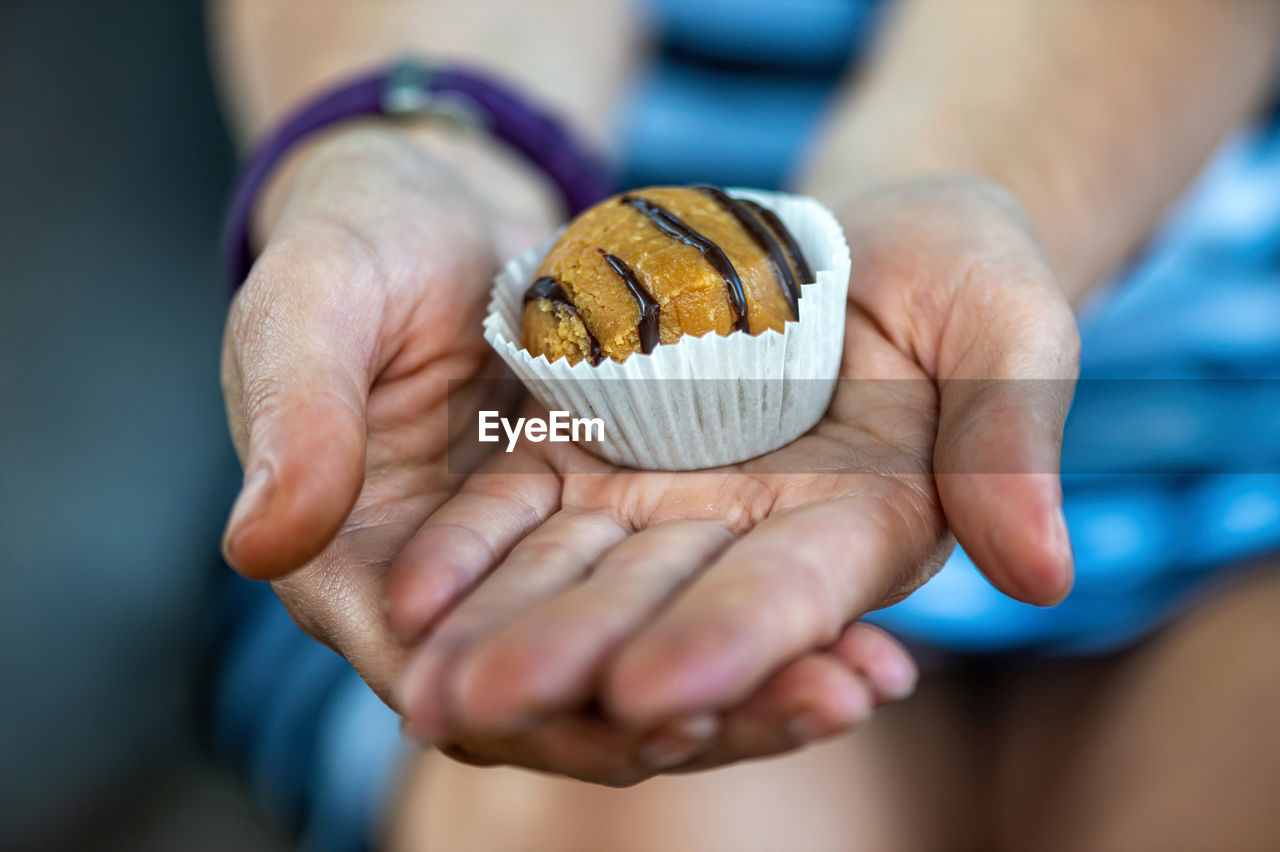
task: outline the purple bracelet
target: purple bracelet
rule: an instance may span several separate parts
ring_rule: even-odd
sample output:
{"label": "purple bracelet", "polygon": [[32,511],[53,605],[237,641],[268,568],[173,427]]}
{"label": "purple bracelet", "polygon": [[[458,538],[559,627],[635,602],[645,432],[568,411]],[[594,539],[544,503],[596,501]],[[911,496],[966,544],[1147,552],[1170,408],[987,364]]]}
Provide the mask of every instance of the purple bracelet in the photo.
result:
{"label": "purple bracelet", "polygon": [[237,176],[227,213],[220,248],[222,264],[233,292],[245,279],[254,259],[249,235],[253,206],[265,182],[281,159],[299,141],[321,129],[352,118],[367,116],[441,115],[467,125],[479,125],[520,152],[531,163],[545,172],[559,190],[569,215],[573,215],[610,194],[614,184],[607,169],[560,122],[508,88],[472,70],[457,67],[435,68],[408,60],[388,69],[365,74],[327,91],[297,111],[252,154]]}

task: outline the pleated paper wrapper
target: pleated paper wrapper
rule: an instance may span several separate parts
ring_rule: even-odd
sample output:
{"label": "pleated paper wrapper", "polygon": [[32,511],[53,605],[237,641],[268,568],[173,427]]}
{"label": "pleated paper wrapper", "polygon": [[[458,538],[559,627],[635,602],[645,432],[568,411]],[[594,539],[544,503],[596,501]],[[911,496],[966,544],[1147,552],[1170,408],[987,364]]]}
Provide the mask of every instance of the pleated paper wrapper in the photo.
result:
{"label": "pleated paper wrapper", "polygon": [[841,228],[829,210],[811,198],[756,190],[730,189],[732,196],[754,200],[775,212],[787,226],[816,272],[816,282],[801,287],[798,321],[787,322],[782,332],[713,334],[657,346],[651,354],[632,354],[621,364],[608,358],[598,366],[532,356],[522,345],[523,296],[554,238],[508,263],[495,280],[484,328],[485,339],[546,408],[569,412],[571,416],[604,420],[603,441],[581,442],[581,447],[617,465],[641,469],[682,470],[711,468],[745,461],[778,449],[804,434],[820,420],[830,401],[841,361],[850,266],[849,250]]}

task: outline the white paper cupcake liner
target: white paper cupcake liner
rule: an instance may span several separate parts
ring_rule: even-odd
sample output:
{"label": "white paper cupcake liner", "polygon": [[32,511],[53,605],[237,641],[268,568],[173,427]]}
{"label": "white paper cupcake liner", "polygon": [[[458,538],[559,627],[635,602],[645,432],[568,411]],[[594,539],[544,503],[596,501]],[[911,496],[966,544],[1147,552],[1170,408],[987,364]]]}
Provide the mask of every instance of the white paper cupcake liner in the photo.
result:
{"label": "white paper cupcake liner", "polygon": [[508,263],[495,280],[484,328],[485,338],[526,386],[550,410],[568,411],[572,417],[599,418],[604,422],[604,441],[581,442],[583,448],[615,464],[640,469],[690,470],[743,462],[790,443],[818,423],[829,403],[841,362],[850,267],[849,249],[839,224],[829,210],[810,198],[755,190],[731,189],[733,196],[751,199],[773,210],[783,220],[815,270],[816,282],[802,286],[798,321],[787,322],[782,332],[710,334],[656,347],[652,354],[633,354],[622,363],[606,360],[598,366],[532,356],[520,345],[524,293],[554,238]]}

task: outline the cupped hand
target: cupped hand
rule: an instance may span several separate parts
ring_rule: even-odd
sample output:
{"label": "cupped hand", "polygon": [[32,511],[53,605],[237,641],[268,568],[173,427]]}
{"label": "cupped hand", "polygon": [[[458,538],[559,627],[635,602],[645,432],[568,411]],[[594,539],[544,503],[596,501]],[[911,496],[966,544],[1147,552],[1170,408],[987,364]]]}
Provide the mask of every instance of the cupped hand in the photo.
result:
{"label": "cupped hand", "polygon": [[[800,660],[838,648],[860,616],[904,597],[937,570],[956,537],[995,585],[1019,599],[1047,605],[1065,596],[1073,570],[1057,475],[1061,431],[1077,370],[1078,340],[1072,314],[1015,202],[996,187],[968,178],[936,178],[880,188],[839,210],[851,247],[853,264],[841,380],[827,415],[807,436],[772,454],[732,468],[692,473],[640,472],[615,468],[568,444],[528,444],[495,459],[431,516],[398,556],[387,585],[390,623],[402,637],[422,637],[397,691],[411,731],[485,762],[510,762],[572,774],[582,766],[562,734],[603,718],[638,733],[714,718],[689,765],[703,767],[761,753],[733,741],[734,713]],[[807,727],[802,708],[792,707],[793,730]]]}
{"label": "cupped hand", "polygon": [[308,153],[289,181],[284,203],[268,230],[264,249],[231,306],[223,346],[222,377],[231,431],[245,471],[244,485],[231,514],[223,543],[228,561],[247,577],[274,579],[277,592],[299,625],[349,658],[374,689],[387,698],[403,651],[386,629],[382,606],[382,576],[396,551],[457,486],[444,463],[450,435],[446,404],[449,381],[475,378],[486,371],[490,354],[479,333],[499,240],[536,240],[541,233],[520,234],[537,225],[527,220],[501,222],[501,229],[454,172],[399,130],[358,126],[324,141]]}

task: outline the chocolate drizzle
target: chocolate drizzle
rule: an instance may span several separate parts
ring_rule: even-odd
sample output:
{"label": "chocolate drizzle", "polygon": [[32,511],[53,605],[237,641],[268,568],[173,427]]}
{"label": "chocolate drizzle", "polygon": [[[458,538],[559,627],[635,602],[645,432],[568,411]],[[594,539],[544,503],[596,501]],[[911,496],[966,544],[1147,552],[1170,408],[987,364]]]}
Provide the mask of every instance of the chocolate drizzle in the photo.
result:
{"label": "chocolate drizzle", "polygon": [[626,285],[635,299],[639,312],[637,327],[642,353],[650,354],[659,342],[660,306],[629,266],[619,257],[599,249],[605,260],[620,277]]}
{"label": "chocolate drizzle", "polygon": [[798,319],[798,302],[801,296],[799,284],[775,233],[763,224],[757,213],[741,201],[730,196],[720,188],[709,185],[700,185],[693,187],[711,197],[720,207],[733,216],[767,256],[778,277],[794,319]]}
{"label": "chocolate drizzle", "polygon": [[699,250],[724,279],[730,306],[735,315],[735,329],[742,331],[750,331],[745,292],[737,272],[722,249],[716,244],[684,223],[674,215],[659,205],[644,199],[624,194],[620,199],[620,203],[629,205],[642,214],[664,234]]}
{"label": "chocolate drizzle", "polygon": [[577,317],[581,321],[589,343],[589,359],[592,365],[598,365],[602,362],[604,357],[598,341],[587,326],[577,309],[563,288],[560,282],[550,277],[544,276],[535,279],[526,291],[522,300],[526,303],[538,299],[547,299],[554,305],[563,306],[565,310]]}
{"label": "chocolate drizzle", "polygon": [[756,214],[783,244],[794,265],[802,284],[807,284],[816,282],[816,275],[791,233],[777,215],[771,210],[750,199],[741,199],[740,203],[744,204]]}

